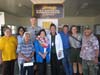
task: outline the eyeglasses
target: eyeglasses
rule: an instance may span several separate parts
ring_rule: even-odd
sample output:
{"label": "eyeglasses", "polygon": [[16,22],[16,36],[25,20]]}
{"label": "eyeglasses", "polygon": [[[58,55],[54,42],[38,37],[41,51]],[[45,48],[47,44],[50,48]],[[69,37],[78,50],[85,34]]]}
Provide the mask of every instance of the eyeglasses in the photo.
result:
{"label": "eyeglasses", "polygon": [[25,30],[20,30],[18,31],[23,32]]}

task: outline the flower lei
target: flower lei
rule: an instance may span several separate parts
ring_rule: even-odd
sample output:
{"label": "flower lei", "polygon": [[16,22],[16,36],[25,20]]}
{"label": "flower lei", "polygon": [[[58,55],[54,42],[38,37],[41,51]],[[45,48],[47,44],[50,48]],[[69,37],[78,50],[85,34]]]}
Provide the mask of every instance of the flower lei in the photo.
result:
{"label": "flower lei", "polygon": [[47,37],[43,38],[39,36],[38,35],[36,39],[39,41],[39,42],[42,47],[47,48],[48,46],[48,41]]}

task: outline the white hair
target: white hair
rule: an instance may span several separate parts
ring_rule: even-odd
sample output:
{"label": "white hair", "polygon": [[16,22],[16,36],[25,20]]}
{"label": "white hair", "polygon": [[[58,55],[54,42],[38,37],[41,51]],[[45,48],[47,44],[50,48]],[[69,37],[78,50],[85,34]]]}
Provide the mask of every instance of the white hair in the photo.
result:
{"label": "white hair", "polygon": [[24,40],[26,35],[30,35],[31,38],[30,32],[25,32],[23,36],[23,38]]}

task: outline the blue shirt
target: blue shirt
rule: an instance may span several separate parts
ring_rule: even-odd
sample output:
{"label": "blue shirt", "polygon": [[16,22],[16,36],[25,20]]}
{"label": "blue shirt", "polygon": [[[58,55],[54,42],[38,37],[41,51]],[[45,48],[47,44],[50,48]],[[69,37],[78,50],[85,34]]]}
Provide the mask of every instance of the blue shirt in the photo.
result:
{"label": "blue shirt", "polygon": [[17,36],[18,44],[22,43],[23,39],[23,36],[19,35]]}
{"label": "blue shirt", "polygon": [[70,48],[69,36],[68,32],[66,35],[64,32],[60,32],[61,38],[62,38],[63,46],[64,49]]}

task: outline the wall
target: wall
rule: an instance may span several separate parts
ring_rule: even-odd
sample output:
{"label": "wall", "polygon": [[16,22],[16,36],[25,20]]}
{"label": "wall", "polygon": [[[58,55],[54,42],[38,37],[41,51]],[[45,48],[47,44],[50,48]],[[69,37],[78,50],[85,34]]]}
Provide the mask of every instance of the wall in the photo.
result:
{"label": "wall", "polygon": [[22,17],[24,18],[20,18],[21,24],[22,25],[26,26],[30,25],[30,22],[28,17]]}
{"label": "wall", "polygon": [[67,18],[63,18],[59,19],[59,24],[69,24],[74,25],[72,24],[77,25],[93,25],[94,23],[94,17],[65,17]]}
{"label": "wall", "polygon": [[[67,24],[71,25],[75,24],[73,25],[90,25],[93,29],[93,25],[96,24],[100,23],[100,16],[96,16],[98,17],[70,17],[60,18],[59,21],[59,25]],[[19,17],[12,15],[6,13],[5,16],[5,18],[6,22],[5,20],[6,24],[16,25],[21,26],[19,25],[25,26],[29,26],[30,24],[29,18],[27,17]]]}
{"label": "wall", "polygon": [[18,18],[17,16],[6,13],[5,14],[5,24],[10,25],[21,25],[21,21],[19,16]]}
{"label": "wall", "polygon": [[[60,18],[59,21],[59,25],[65,24],[69,24],[74,25],[72,24],[79,25],[93,25],[99,23],[100,23],[100,16],[95,16],[97,17],[70,17]],[[5,14],[5,22],[6,24],[10,24],[13,25],[11,24],[16,25],[26,25],[24,26],[30,25],[30,22],[28,17],[17,17],[17,16],[6,13]]]}
{"label": "wall", "polygon": [[100,15],[98,16],[96,16],[95,19],[95,24],[100,24]]}
{"label": "wall", "polygon": [[[94,23],[95,17],[65,17],[67,18],[63,18],[59,19],[59,25],[66,24],[70,24],[73,25],[71,24],[80,25],[93,25]],[[26,25],[30,25],[29,18],[21,18],[20,21],[21,19],[21,24]]]}

